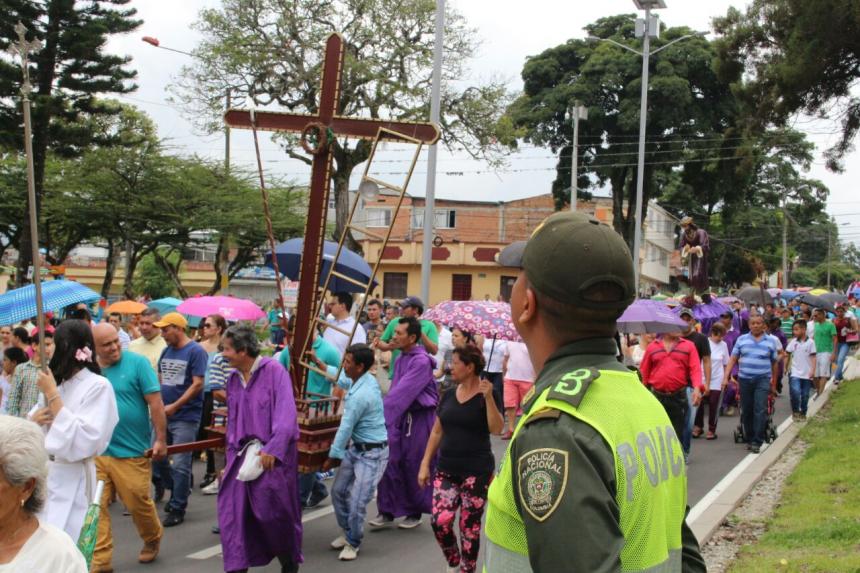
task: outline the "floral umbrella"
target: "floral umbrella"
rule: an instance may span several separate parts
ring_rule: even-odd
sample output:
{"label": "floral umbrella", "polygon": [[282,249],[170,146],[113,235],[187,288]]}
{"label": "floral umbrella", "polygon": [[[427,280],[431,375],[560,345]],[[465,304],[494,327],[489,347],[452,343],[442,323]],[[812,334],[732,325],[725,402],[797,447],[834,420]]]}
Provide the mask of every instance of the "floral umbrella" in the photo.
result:
{"label": "floral umbrella", "polygon": [[510,303],[487,301],[445,301],[434,306],[425,312],[422,318],[433,321],[437,321],[450,327],[454,327],[490,338],[512,341],[522,341],[511,320]]}

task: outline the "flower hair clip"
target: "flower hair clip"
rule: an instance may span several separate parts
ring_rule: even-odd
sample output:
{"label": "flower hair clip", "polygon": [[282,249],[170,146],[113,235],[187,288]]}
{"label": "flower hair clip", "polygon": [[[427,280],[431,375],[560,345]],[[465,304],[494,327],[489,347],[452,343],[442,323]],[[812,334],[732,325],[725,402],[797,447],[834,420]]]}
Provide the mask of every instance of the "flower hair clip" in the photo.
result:
{"label": "flower hair clip", "polygon": [[92,352],[90,348],[85,346],[77,350],[75,354],[75,360],[83,362],[87,362],[91,361],[92,357]]}

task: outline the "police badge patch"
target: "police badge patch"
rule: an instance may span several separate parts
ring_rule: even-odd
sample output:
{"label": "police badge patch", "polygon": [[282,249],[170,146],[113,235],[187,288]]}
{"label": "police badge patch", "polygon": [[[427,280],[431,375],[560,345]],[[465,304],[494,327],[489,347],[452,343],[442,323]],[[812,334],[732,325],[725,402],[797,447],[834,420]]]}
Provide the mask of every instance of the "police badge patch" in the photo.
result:
{"label": "police badge patch", "polygon": [[541,448],[530,451],[519,458],[517,468],[519,493],[522,505],[535,520],[542,522],[549,518],[557,507],[565,491],[568,474],[568,452],[551,448]]}

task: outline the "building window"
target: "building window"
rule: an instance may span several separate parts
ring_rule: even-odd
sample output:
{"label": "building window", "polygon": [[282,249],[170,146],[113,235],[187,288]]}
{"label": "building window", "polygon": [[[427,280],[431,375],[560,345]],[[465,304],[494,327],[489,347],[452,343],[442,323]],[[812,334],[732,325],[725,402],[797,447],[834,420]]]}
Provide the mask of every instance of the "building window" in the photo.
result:
{"label": "building window", "polygon": [[387,299],[402,299],[407,296],[408,288],[408,273],[396,272],[385,272],[383,275],[383,297]]}
{"label": "building window", "polygon": [[391,226],[391,209],[385,208],[368,208],[365,210],[366,218],[366,227],[387,227]]}
{"label": "building window", "polygon": [[472,296],[472,274],[452,274],[452,300],[471,300]]}
{"label": "building window", "polygon": [[[456,211],[449,209],[437,209],[433,211],[435,215],[434,222],[434,228],[439,229],[452,229],[456,228]],[[413,208],[412,225],[412,229],[422,229],[424,224],[424,208]]]}
{"label": "building window", "polygon": [[516,281],[516,277],[512,276],[501,276],[500,281],[500,294],[504,302],[510,302],[512,293],[513,286]]}

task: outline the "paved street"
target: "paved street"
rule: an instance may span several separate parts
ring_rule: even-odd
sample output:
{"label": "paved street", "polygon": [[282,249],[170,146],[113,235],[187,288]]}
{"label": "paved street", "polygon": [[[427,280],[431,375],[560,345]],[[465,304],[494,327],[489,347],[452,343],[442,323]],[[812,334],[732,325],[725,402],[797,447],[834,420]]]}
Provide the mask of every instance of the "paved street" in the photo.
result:
{"label": "paved street", "polygon": [[[328,549],[328,543],[338,535],[336,523],[327,499],[319,508],[306,512],[304,516],[304,545],[305,565],[300,569],[304,573],[367,573],[408,571],[418,573],[444,571],[444,563],[426,517],[422,526],[410,531],[394,529],[367,533],[357,562],[347,563],[337,561],[337,552]],[[166,529],[160,556],[153,565],[139,565],[136,558],[141,545],[130,517],[123,517],[121,505],[116,504],[112,507],[115,539],[114,567],[117,572],[174,571],[201,573],[222,571],[218,543],[220,539],[209,530],[215,523],[215,496],[202,496],[196,488],[190,501],[185,523],[175,528]],[[688,470],[690,506],[694,505],[738,463],[748,454],[745,448],[734,443],[732,433],[738,422],[737,416],[721,419],[718,429],[719,438],[715,441],[695,440]],[[790,415],[787,388],[777,400],[777,410],[774,420],[777,426]],[[506,443],[494,438],[493,445],[498,461],[502,454]],[[195,467],[198,484],[203,470],[202,465],[198,462]],[[277,563],[257,571],[279,571]],[[374,508],[370,508],[369,516],[375,515]]]}

